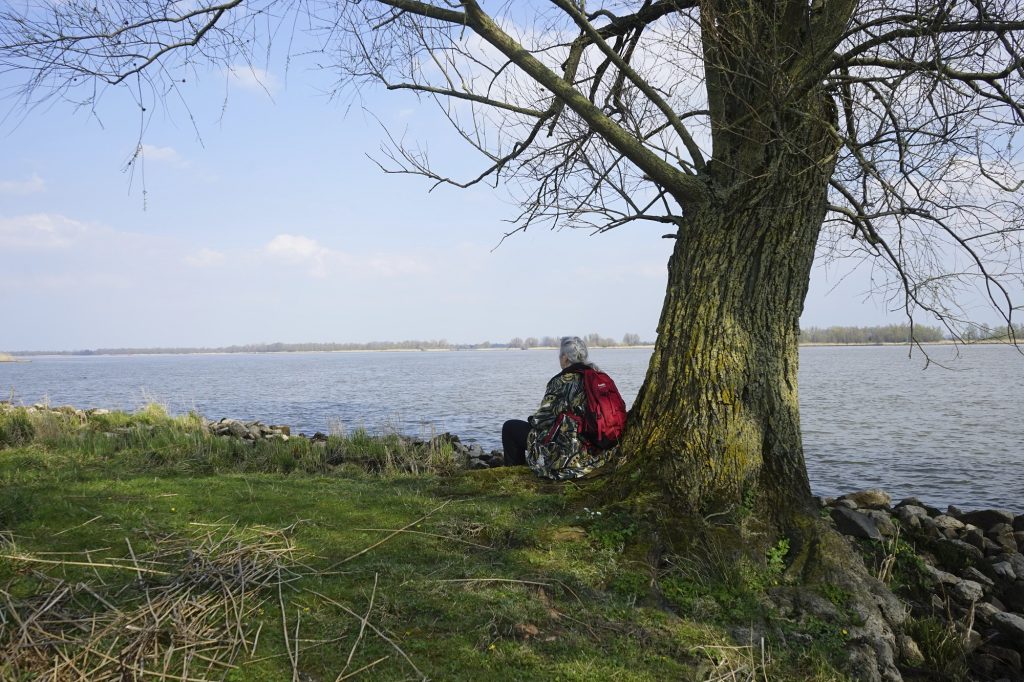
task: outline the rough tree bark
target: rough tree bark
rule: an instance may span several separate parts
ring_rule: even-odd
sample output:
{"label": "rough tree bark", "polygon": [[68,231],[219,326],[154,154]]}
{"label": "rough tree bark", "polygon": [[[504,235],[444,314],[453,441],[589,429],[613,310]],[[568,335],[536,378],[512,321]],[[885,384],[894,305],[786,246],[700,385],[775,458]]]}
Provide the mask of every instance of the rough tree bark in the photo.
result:
{"label": "rough tree bark", "polygon": [[[703,4],[702,36],[713,130],[714,155],[703,174],[714,199],[700,204],[679,200],[688,209],[669,264],[668,283],[654,351],[643,387],[632,409],[622,451],[632,458],[621,475],[637,486],[656,489],[678,511],[702,513],[720,511],[746,499],[781,527],[810,508],[811,496],[802,449],[797,384],[799,323],[819,233],[828,208],[828,189],[839,145],[835,132],[837,113],[830,97],[815,84],[796,102],[790,92],[798,86],[800,69],[785,66],[809,51],[805,24],[727,1]],[[792,79],[779,79],[782,73],[796,74]]]}

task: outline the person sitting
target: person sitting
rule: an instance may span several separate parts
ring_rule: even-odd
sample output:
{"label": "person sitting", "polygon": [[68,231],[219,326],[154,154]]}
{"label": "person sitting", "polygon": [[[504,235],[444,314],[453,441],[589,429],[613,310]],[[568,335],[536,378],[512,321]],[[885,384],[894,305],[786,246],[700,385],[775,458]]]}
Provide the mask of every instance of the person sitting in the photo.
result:
{"label": "person sitting", "polygon": [[599,369],[588,358],[588,350],[584,341],[577,336],[561,338],[559,360],[562,370],[549,381],[539,409],[527,420],[507,420],[502,429],[505,466],[527,465],[539,476],[556,480],[562,480],[582,477],[604,464],[609,458],[610,450],[602,450],[585,441],[582,433],[587,407],[587,400],[582,372],[584,368]]}

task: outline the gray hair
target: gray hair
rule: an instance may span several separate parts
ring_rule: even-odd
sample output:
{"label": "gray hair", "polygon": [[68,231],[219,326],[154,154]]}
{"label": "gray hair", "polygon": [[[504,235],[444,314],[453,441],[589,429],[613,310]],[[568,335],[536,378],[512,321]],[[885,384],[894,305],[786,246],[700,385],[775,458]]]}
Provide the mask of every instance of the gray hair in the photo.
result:
{"label": "gray hair", "polygon": [[567,336],[560,339],[560,355],[565,357],[570,364],[583,364],[597,368],[588,359],[588,349],[585,342],[581,338],[574,336]]}

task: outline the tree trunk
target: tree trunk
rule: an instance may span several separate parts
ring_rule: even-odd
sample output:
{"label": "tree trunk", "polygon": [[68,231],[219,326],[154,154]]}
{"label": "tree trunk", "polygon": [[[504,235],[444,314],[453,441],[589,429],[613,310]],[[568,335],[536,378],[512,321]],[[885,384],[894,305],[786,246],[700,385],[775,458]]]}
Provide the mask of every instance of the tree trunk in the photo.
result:
{"label": "tree trunk", "polygon": [[797,384],[799,319],[805,297],[817,239],[826,208],[827,183],[832,164],[812,164],[791,159],[768,177],[745,184],[741,196],[722,206],[707,205],[687,220],[678,233],[676,247],[670,261],[667,294],[658,329],[658,337],[645,381],[632,410],[622,449],[630,457],[623,474],[633,488],[654,489],[678,511],[686,513],[712,513],[745,501],[754,502],[777,522],[809,507],[811,499],[801,440]]}

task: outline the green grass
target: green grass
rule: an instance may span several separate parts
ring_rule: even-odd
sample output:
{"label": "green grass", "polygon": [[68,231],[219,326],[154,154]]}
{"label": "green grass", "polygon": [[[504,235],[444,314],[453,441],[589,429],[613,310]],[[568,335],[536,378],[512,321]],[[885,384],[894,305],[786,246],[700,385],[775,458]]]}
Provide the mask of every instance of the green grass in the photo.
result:
{"label": "green grass", "polygon": [[[688,570],[649,565],[632,550],[643,524],[621,511],[585,509],[574,486],[543,483],[523,468],[460,472],[449,447],[413,448],[395,436],[356,432],[318,447],[303,439],[252,444],[208,435],[198,417],[172,418],[157,408],[81,419],[72,413],[31,413],[0,407],[0,514],[0,629],[0,653],[10,652],[18,633],[15,614],[23,618],[33,597],[59,586],[92,586],[109,604],[87,597],[78,609],[137,608],[144,584],[165,586],[190,574],[187,562],[158,564],[170,576],[137,574],[131,560],[154,550],[164,538],[197,547],[210,532],[242,544],[258,529],[283,529],[297,553],[286,569],[298,577],[278,594],[272,590],[246,623],[249,642],[258,628],[258,645],[223,675],[230,680],[291,680],[293,666],[284,641],[299,639],[298,671],[309,680],[326,680],[370,666],[352,679],[403,680],[424,676],[438,680],[693,680],[733,674],[735,679],[843,679],[815,647],[770,641],[765,648],[740,646],[728,635],[731,624],[772,620],[757,592],[777,578],[785,548],[777,547],[763,561],[718,575],[691,557]],[[0,678],[31,679],[55,659],[48,649],[39,661],[19,667],[0,655]],[[86,560],[115,567],[93,568],[66,563]],[[171,670],[182,662],[171,654]],[[359,638],[364,613],[368,624]]]}

